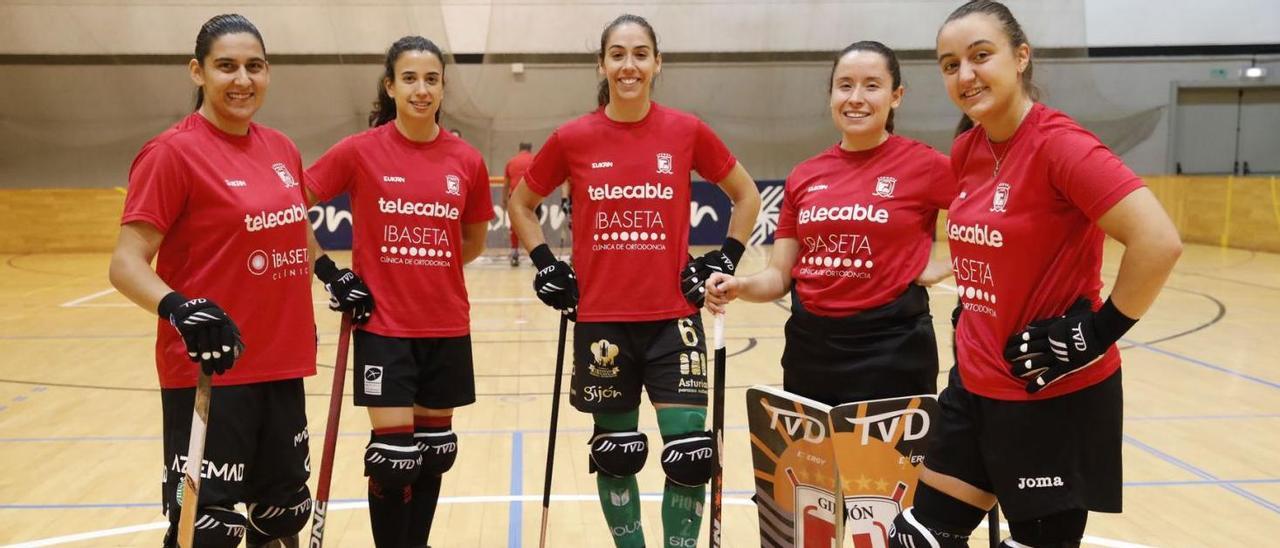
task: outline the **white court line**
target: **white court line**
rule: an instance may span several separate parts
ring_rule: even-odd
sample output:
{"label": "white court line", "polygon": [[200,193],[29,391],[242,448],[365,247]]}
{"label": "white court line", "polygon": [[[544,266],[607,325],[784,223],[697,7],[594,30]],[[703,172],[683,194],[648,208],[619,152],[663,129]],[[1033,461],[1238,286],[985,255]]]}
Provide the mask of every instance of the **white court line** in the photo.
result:
{"label": "white court line", "polygon": [[[151,523],[87,532],[6,545],[0,548],[30,548],[50,546],[166,528],[168,524],[167,520]],[[541,494],[521,495],[469,496],[440,497],[439,504],[475,504],[521,502],[539,502],[543,499]],[[1153,548],[1151,546],[1086,535],[1082,540],[1084,544],[1114,548]],[[552,495],[550,500],[564,502],[594,502],[599,500],[598,494],[588,495]],[[364,500],[331,504],[328,510],[336,511],[368,508]],[[749,498],[735,497],[723,497],[724,505],[749,506],[756,505]],[[646,502],[661,502],[662,495],[654,494],[640,495],[640,500]],[[974,530],[985,531],[986,519]],[[1007,532],[1009,526],[1002,522],[999,527]]]}
{"label": "white court line", "polygon": [[[58,305],[65,308],[129,308],[137,306],[132,303],[87,303],[87,301],[115,292],[115,289],[108,289]],[[503,297],[501,298],[471,298],[470,303],[475,304],[507,304],[540,302],[534,297]],[[328,305],[329,300],[314,300],[313,305]]]}
{"label": "white court line", "polygon": [[69,301],[58,306],[61,307],[81,307],[86,305],[80,304],[117,291],[113,287],[105,290],[94,293],[90,295]]}

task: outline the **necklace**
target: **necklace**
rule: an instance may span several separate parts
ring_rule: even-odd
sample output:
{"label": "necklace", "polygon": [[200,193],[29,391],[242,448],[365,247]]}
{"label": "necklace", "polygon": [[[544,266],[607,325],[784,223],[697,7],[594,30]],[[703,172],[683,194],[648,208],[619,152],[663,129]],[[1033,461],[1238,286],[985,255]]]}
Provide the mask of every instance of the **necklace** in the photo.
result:
{"label": "necklace", "polygon": [[992,178],[997,178],[1001,167],[1002,162],[1012,148],[1012,143],[1011,142],[1001,155],[997,156],[994,150],[994,146],[988,136],[986,136],[985,141],[994,159],[994,166]]}
{"label": "necklace", "polygon": [[[1012,148],[1013,142],[1013,134],[1006,141],[1007,147],[1001,155],[997,156],[995,152],[994,147],[989,135],[985,135],[985,140],[989,150],[994,158],[993,179],[997,178],[1000,170],[1002,162],[1008,154]],[[1019,117],[1018,126],[1020,126],[1035,103],[1030,101],[1023,109]]]}

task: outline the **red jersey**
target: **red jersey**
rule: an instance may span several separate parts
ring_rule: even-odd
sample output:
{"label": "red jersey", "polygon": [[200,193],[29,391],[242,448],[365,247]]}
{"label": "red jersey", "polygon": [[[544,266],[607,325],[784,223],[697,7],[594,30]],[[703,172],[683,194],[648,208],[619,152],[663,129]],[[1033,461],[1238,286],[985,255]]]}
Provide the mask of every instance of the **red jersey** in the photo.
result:
{"label": "red jersey", "polygon": [[[1053,384],[1033,396],[1025,392],[1026,381],[1012,375],[1002,353],[1008,337],[1033,321],[1063,314],[1080,297],[1090,298],[1098,309],[1104,233],[1094,223],[1123,197],[1143,186],[1143,182],[1091,133],[1057,110],[1036,103],[1010,140],[992,145],[980,126],[957,137],[952,152],[952,164],[962,191],[951,206],[947,225],[956,283],[964,310],[956,334],[959,369],[966,387],[974,393],[1001,400],[1047,399],[1078,390],[1106,379],[1120,367],[1119,351],[1113,346],[1096,363]],[[999,177],[992,177],[996,158],[1001,157]]]}
{"label": "red jersey", "polygon": [[353,216],[353,268],[372,291],[377,308],[363,330],[388,337],[453,337],[469,334],[469,303],[461,261],[463,224],[486,222],[494,217],[486,167],[478,150],[444,129],[430,142],[414,142],[403,136],[391,122],[348,137],[332,147],[306,171],[306,187],[322,201],[349,191]]}
{"label": "red jersey", "polygon": [[895,135],[873,149],[855,152],[842,149],[838,144],[796,166],[787,179],[775,238],[793,238],[799,242],[799,256],[791,271],[797,293],[806,310],[820,316],[844,317],[884,305],[899,297],[924,269],[929,259],[938,210],[947,208],[958,192],[947,157],[919,142]]}
{"label": "red jersey", "polygon": [[562,125],[548,138],[524,177],[530,189],[545,197],[567,178],[570,182],[573,207],[573,258],[580,290],[579,320],[586,322],[633,322],[671,319],[692,314],[697,310],[684,299],[680,289],[680,270],[686,265],[690,224],[691,170],[695,170],[709,181],[721,182],[738,162],[708,126],[690,114],[653,103],[645,118],[629,124],[608,119],[602,108]]}
{"label": "red jersey", "polygon": [[533,160],[533,154],[529,151],[521,150],[507,162],[504,172],[507,182],[506,192],[509,195],[524,176]]}
{"label": "red jersey", "polygon": [[[254,123],[245,137],[224,133],[198,113],[193,113],[144,145],[131,167],[122,223],[146,222],[165,234],[158,251],[156,272],[165,283],[188,298],[206,297],[222,307],[239,328],[246,350],[229,371],[211,378],[215,386],[232,385],[298,378],[315,374],[316,338],[311,289],[311,259],[308,255],[307,234],[310,230],[300,178],[302,174],[300,154],[293,143],[280,132]],[[188,359],[185,343],[166,317],[159,320],[155,360],[161,388],[182,388],[195,386],[198,366]]]}

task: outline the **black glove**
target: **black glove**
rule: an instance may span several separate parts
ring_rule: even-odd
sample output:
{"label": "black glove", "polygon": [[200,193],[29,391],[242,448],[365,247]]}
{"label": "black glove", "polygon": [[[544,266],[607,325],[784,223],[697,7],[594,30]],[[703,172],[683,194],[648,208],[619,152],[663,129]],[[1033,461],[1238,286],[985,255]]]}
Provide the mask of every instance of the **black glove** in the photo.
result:
{"label": "black glove", "polygon": [[1014,375],[1029,380],[1025,391],[1033,394],[1066,376],[1090,365],[1098,359],[1138,321],[1125,317],[1109,298],[1097,312],[1091,311],[1091,301],[1081,298],[1061,317],[1034,321],[1025,328],[1008,339],[1004,355]]}
{"label": "black glove", "polygon": [[333,261],[325,255],[321,255],[315,262],[314,271],[316,276],[324,285],[330,296],[329,309],[336,311],[350,312],[353,324],[361,324],[368,321],[375,307],[373,297],[369,289],[359,277],[350,269],[338,269]]}
{"label": "black glove", "polygon": [[199,364],[206,375],[221,374],[231,368],[235,361],[242,353],[244,348],[238,328],[224,310],[210,300],[202,298],[188,299],[177,292],[171,292],[159,302],[158,313],[175,327],[184,340],[190,360]]}
{"label": "black glove", "polygon": [[535,248],[530,252],[530,256],[538,270],[534,278],[533,287],[539,299],[545,304],[568,315],[576,321],[576,310],[578,303],[579,295],[576,276],[572,268],[564,262],[556,259],[548,245],[544,243]]}
{"label": "black glove", "polygon": [[702,256],[695,259],[691,259],[681,273],[681,290],[687,301],[698,307],[702,307],[705,301],[705,284],[711,275],[716,272],[733,275],[745,249],[745,245],[731,237],[726,239],[721,249],[711,251]]}

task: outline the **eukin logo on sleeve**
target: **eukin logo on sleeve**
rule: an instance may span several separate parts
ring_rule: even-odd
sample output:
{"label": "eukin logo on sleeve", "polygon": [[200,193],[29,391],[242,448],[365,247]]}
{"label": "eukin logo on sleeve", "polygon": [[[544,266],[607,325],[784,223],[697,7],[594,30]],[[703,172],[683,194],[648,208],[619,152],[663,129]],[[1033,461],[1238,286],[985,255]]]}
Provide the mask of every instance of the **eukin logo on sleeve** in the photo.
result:
{"label": "eukin logo on sleeve", "polygon": [[588,197],[593,201],[625,199],[655,199],[670,200],[675,196],[673,187],[650,183],[624,186],[605,184],[600,186],[588,186]]}
{"label": "eukin logo on sleeve", "polygon": [[889,219],[889,214],[888,210],[870,205],[855,204],[851,206],[840,206],[826,207],[812,206],[800,211],[798,224],[806,224],[812,222],[835,221],[865,221],[883,224],[887,223]]}
{"label": "eukin logo on sleeve", "polygon": [[984,224],[963,225],[953,224],[948,219],[947,226],[948,239],[972,244],[999,248],[1003,246],[1003,234],[997,229],[992,228]]}
{"label": "eukin logo on sleeve", "polygon": [[449,204],[437,202],[428,203],[397,199],[388,200],[380,197],[378,203],[379,210],[384,213],[394,213],[427,217],[436,217],[457,220],[461,216],[458,208]]}
{"label": "eukin logo on sleeve", "polygon": [[255,232],[299,222],[307,221],[306,209],[301,204],[294,204],[288,208],[272,212],[262,211],[256,215],[246,214],[244,220],[247,232]]}

